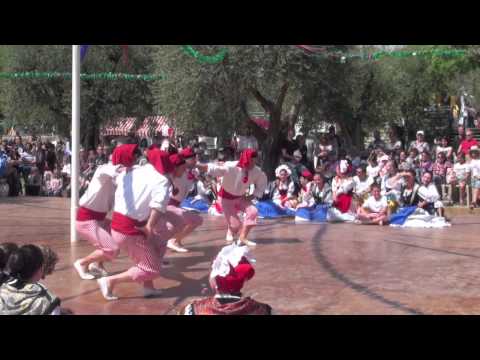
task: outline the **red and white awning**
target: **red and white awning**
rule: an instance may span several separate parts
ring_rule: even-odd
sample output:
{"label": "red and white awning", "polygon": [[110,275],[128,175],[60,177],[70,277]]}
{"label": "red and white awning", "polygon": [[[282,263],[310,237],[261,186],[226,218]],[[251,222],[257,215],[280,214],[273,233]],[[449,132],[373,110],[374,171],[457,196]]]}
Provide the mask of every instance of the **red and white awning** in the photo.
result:
{"label": "red and white awning", "polygon": [[154,116],[145,118],[142,124],[136,132],[137,136],[145,138],[152,137],[159,135],[167,137],[173,137],[174,133],[174,129],[170,127],[168,118],[164,116]]}
{"label": "red and white awning", "polygon": [[115,121],[113,125],[105,127],[100,133],[104,136],[127,136],[134,133],[134,129],[136,122],[136,118],[131,117],[129,118],[122,118]]}

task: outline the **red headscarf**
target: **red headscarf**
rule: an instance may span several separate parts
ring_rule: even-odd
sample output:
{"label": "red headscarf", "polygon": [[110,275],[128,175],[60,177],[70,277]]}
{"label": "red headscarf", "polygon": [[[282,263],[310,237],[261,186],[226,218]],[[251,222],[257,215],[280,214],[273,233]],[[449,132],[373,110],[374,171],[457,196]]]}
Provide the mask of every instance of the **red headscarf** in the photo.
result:
{"label": "red headscarf", "polygon": [[158,149],[153,149],[148,151],[147,156],[148,160],[160,174],[164,175],[170,173],[175,169],[169,158],[169,153]]}
{"label": "red headscarf", "polygon": [[304,170],[301,175],[301,176],[310,181],[314,178],[313,177],[312,173],[308,170]]}
{"label": "red headscarf", "polygon": [[135,160],[134,155],[138,148],[138,144],[127,144],[116,147],[112,155],[112,161],[113,165],[122,165],[128,168],[133,166]]}
{"label": "red headscarf", "polygon": [[215,278],[217,287],[219,292],[229,294],[239,294],[244,285],[245,281],[249,280],[254,277],[255,272],[254,268],[248,261],[244,256],[238,265],[234,269],[230,264],[230,272],[227,276],[223,277],[218,276]]}
{"label": "red headscarf", "polygon": [[185,164],[185,159],[179,154],[177,153],[169,155],[169,159],[170,161],[174,167],[179,167]]}
{"label": "red headscarf", "polygon": [[184,159],[187,159],[195,157],[196,155],[192,148],[188,147],[180,151],[180,155],[182,155]]}
{"label": "red headscarf", "polygon": [[253,149],[245,149],[241,154],[237,166],[245,170],[246,170],[246,174],[244,178],[243,177],[243,182],[246,184],[248,181],[248,168],[251,164],[252,162],[252,158],[256,158],[257,156],[257,152]]}

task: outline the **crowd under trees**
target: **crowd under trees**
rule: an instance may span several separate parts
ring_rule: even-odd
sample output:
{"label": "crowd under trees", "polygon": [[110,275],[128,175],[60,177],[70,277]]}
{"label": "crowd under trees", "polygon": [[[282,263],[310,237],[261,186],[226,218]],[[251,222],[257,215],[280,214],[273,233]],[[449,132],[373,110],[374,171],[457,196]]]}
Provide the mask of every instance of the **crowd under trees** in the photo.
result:
{"label": "crowd under trees", "polygon": [[[116,72],[142,74],[165,74],[165,79],[150,82],[140,81],[83,80],[81,96],[82,144],[95,147],[101,126],[116,117],[140,117],[160,114],[176,118],[176,126],[188,137],[198,135],[219,136],[221,141],[251,125],[265,156],[264,163],[269,174],[276,166],[275,151],[288,130],[301,120],[302,133],[307,134],[316,129],[320,123],[335,123],[347,148],[360,151],[371,131],[402,121],[408,135],[420,127],[428,131],[429,124],[425,117],[425,108],[434,104],[438,96],[459,95],[460,91],[466,91],[476,99],[480,94],[476,84],[480,73],[478,67],[480,57],[477,45],[455,46],[409,46],[402,49],[443,49],[460,48],[469,50],[467,56],[451,58],[428,57],[383,58],[379,60],[349,59],[342,61],[337,57],[311,55],[294,46],[284,45],[199,45],[194,47],[204,54],[214,54],[226,47],[228,51],[223,61],[215,64],[202,63],[186,54],[179,45],[129,45],[128,63],[123,62],[121,46],[115,45],[96,45],[91,47],[82,67],[83,73]],[[6,127],[20,125],[38,132],[47,129],[68,137],[70,133],[71,105],[71,81],[60,78],[54,79],[0,79],[0,119]],[[37,71],[44,72],[71,72],[71,45],[2,45],[0,49],[0,71],[9,72]],[[325,46],[327,52],[340,51],[346,53],[377,50],[366,46],[330,46]],[[264,130],[249,120],[252,113],[264,113],[270,122],[270,129]]]}

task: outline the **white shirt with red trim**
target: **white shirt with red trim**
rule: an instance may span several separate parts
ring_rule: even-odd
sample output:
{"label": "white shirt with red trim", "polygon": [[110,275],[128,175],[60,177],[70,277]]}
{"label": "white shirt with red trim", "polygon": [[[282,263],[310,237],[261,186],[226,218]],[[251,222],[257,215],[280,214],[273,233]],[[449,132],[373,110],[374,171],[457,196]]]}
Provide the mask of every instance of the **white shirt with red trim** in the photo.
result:
{"label": "white shirt with red trim", "polygon": [[79,205],[93,211],[101,213],[107,213],[112,209],[114,200],[115,188],[115,178],[120,175],[119,166],[115,166],[110,163],[99,166],[96,170],[90,183],[86,191],[79,201]]}
{"label": "white shirt with red trim", "polygon": [[238,161],[233,161],[227,162],[221,165],[213,164],[212,163],[208,164],[208,174],[215,177],[223,177],[222,184],[223,188],[229,193],[235,196],[244,196],[252,183],[255,187],[253,195],[258,198],[262,197],[267,186],[267,178],[264,172],[257,166],[248,171],[248,179],[247,184],[243,182],[246,172],[241,168],[237,166]]}
{"label": "white shirt with red trim", "polygon": [[152,208],[165,213],[170,197],[171,183],[167,177],[159,173],[150,163],[146,165],[135,167],[131,170],[122,174],[117,177],[117,188],[115,194],[115,200],[114,211],[138,221],[144,221],[148,219]]}

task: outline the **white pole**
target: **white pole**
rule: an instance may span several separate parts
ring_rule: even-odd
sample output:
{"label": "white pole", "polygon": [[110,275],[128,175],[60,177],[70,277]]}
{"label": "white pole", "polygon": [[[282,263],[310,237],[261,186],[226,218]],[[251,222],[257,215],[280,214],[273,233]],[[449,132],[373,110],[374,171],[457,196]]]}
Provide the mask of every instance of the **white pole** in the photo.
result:
{"label": "white pole", "polygon": [[77,242],[76,221],[76,216],[79,198],[79,184],[80,166],[79,159],[80,127],[80,45],[73,45],[72,58],[72,129],[71,133],[72,139],[72,143],[71,182],[71,203],[70,226],[71,243]]}

